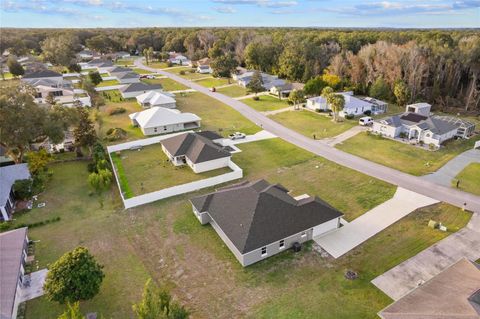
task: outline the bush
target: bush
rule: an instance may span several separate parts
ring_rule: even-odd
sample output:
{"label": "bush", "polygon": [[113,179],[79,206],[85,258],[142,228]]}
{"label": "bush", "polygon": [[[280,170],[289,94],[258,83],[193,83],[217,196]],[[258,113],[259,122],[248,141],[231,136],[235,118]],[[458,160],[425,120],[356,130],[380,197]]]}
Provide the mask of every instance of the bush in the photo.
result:
{"label": "bush", "polygon": [[404,132],[401,132],[399,135],[400,138],[406,138],[407,136],[408,135]]}
{"label": "bush", "polygon": [[122,107],[115,107],[117,108],[109,109],[108,111],[108,115],[113,116],[111,115],[122,114],[126,112],[126,109]]}
{"label": "bush", "polygon": [[181,75],[185,75],[185,71],[183,70],[182,70],[178,73]]}
{"label": "bush", "polygon": [[354,118],[354,115],[352,114],[347,114],[346,116],[345,114],[345,119],[346,119],[350,120]]}
{"label": "bush", "polygon": [[108,141],[113,141],[120,140],[126,138],[127,134],[127,132],[121,128],[112,128],[107,131],[107,134],[105,138]]}
{"label": "bush", "polygon": [[432,143],[429,144],[429,149],[431,150],[435,150],[436,148],[436,146]]}
{"label": "bush", "polygon": [[31,179],[26,179],[24,180],[17,180],[14,184],[14,192],[16,197],[23,200],[30,199],[32,195],[32,183],[33,183]]}
{"label": "bush", "polygon": [[260,99],[260,97],[259,96],[255,96],[251,98],[255,101],[259,101]]}
{"label": "bush", "polygon": [[366,111],[362,113],[365,115],[370,116],[372,114],[371,110],[366,110]]}

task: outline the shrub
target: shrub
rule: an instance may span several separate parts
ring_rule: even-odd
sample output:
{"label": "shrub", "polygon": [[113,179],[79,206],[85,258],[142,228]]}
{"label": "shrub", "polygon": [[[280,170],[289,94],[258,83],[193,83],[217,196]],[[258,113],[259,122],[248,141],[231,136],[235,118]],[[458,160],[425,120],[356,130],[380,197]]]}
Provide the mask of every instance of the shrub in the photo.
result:
{"label": "shrub", "polygon": [[431,150],[435,150],[436,148],[436,146],[432,143],[429,144],[429,149]]}
{"label": "shrub", "polygon": [[352,114],[348,114],[344,116],[346,117],[345,118],[350,120],[354,118],[354,115]]}
{"label": "shrub", "polygon": [[400,138],[406,138],[407,136],[408,135],[404,132],[401,132],[399,135]]}
{"label": "shrub", "polygon": [[126,109],[122,107],[115,107],[117,108],[110,109],[109,108],[108,113],[111,117],[113,115],[125,113],[126,111]]}
{"label": "shrub", "polygon": [[14,192],[17,198],[24,200],[29,199],[31,198],[32,194],[32,183],[33,183],[31,179],[27,179],[23,180],[17,180],[14,184]]}
{"label": "shrub", "polygon": [[370,116],[372,114],[371,110],[366,110],[366,111],[362,113],[365,115]]}
{"label": "shrub", "polygon": [[259,96],[255,96],[251,98],[255,101],[259,101],[260,99],[260,97]]}
{"label": "shrub", "polygon": [[183,70],[182,70],[178,73],[181,75],[185,75],[185,71]]}
{"label": "shrub", "polygon": [[127,134],[127,132],[121,128],[112,128],[107,131],[107,134],[105,138],[108,141],[113,141],[120,140],[126,138]]}

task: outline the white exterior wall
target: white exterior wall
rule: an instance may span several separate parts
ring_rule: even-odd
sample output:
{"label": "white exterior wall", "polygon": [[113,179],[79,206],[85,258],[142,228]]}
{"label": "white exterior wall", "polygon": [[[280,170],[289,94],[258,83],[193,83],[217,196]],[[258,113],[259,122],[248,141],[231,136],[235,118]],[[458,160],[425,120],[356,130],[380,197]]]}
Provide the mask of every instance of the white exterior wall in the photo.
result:
{"label": "white exterior wall", "polygon": [[321,110],[325,111],[329,110],[329,109],[326,103],[319,103],[315,101],[307,99],[306,107],[312,110]]}
{"label": "white exterior wall", "polygon": [[9,219],[8,214],[7,214],[5,206],[0,206],[0,213],[2,214],[3,218],[4,221],[8,221]]}
{"label": "white exterior wall", "polygon": [[139,95],[146,93],[145,91],[138,91],[136,92],[121,92],[122,97],[125,98],[134,98],[138,96]]}
{"label": "white exterior wall", "polygon": [[345,117],[348,114],[352,114],[355,116],[364,115],[364,112],[367,111],[371,111],[372,109],[371,105],[367,106],[352,108],[344,108],[341,112],[340,110],[339,114],[341,117]]}
{"label": "white exterior wall", "polygon": [[333,219],[317,226],[313,227],[312,237],[315,237],[335,229],[339,228],[340,224],[340,216],[339,218]]}
{"label": "white exterior wall", "polygon": [[[170,133],[186,130],[185,129],[184,123],[176,123],[178,124],[174,124],[163,126],[154,127],[146,128],[142,128],[141,126],[141,131],[142,131],[144,135],[154,135]],[[199,123],[197,123],[197,127],[200,127]],[[192,122],[187,122],[190,123]]]}
{"label": "white exterior wall", "polygon": [[231,162],[231,157],[226,157],[224,158],[220,158],[218,159],[195,164],[191,162],[191,161],[187,158],[186,157],[187,163],[192,169],[195,173],[200,173],[217,169],[229,166],[230,160]]}
{"label": "white exterior wall", "polygon": [[372,127],[372,131],[377,134],[381,134],[382,136],[386,136],[391,138],[395,138],[399,135],[401,131],[401,127],[395,127],[383,124],[376,121],[374,121]]}

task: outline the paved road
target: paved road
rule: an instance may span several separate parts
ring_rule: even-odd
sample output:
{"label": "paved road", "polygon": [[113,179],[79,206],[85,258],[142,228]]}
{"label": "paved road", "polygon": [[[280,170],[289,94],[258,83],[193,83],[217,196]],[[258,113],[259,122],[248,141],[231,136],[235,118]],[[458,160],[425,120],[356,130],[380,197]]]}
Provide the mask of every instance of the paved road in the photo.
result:
{"label": "paved road", "polygon": [[393,197],[362,215],[346,225],[325,235],[314,238],[315,242],[335,258],[340,257],[399,220],[419,208],[437,203],[439,201],[399,187]]}
{"label": "paved road", "polygon": [[420,284],[427,281],[447,268],[461,258],[466,258],[474,261],[480,258],[480,214],[474,214],[467,226],[414,256],[388,271],[372,280],[372,283],[394,300],[397,300],[416,287]]}
{"label": "paved road", "polygon": [[480,196],[477,196],[431,182],[415,176],[407,174],[391,168],[366,160],[339,150],[322,142],[313,140],[274,121],[263,114],[251,108],[247,105],[239,101],[217,92],[212,92],[208,89],[200,85],[168,72],[148,67],[143,65],[141,59],[135,61],[136,67],[159,73],[220,101],[236,110],[253,122],[284,140],[304,149],[327,159],[365,174],[423,195],[461,207],[464,203],[468,203],[466,208],[480,213]]}

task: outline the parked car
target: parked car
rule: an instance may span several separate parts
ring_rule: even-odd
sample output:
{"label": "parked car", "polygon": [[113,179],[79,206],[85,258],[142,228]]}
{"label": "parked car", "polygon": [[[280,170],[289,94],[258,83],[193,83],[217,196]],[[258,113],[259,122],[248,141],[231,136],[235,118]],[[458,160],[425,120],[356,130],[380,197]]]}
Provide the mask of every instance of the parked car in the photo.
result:
{"label": "parked car", "polygon": [[143,79],[155,79],[155,76],[150,74],[143,74],[145,75],[140,75],[140,78]]}
{"label": "parked car", "polygon": [[232,140],[242,139],[246,137],[247,136],[243,133],[239,132],[235,132],[235,133],[229,135],[229,138]]}
{"label": "parked car", "polygon": [[213,88],[210,88],[211,93],[212,92],[216,92],[216,88],[215,87],[211,87]]}
{"label": "parked car", "polygon": [[369,126],[373,124],[373,118],[368,116],[364,117],[363,117],[359,119],[359,125],[364,126]]}

